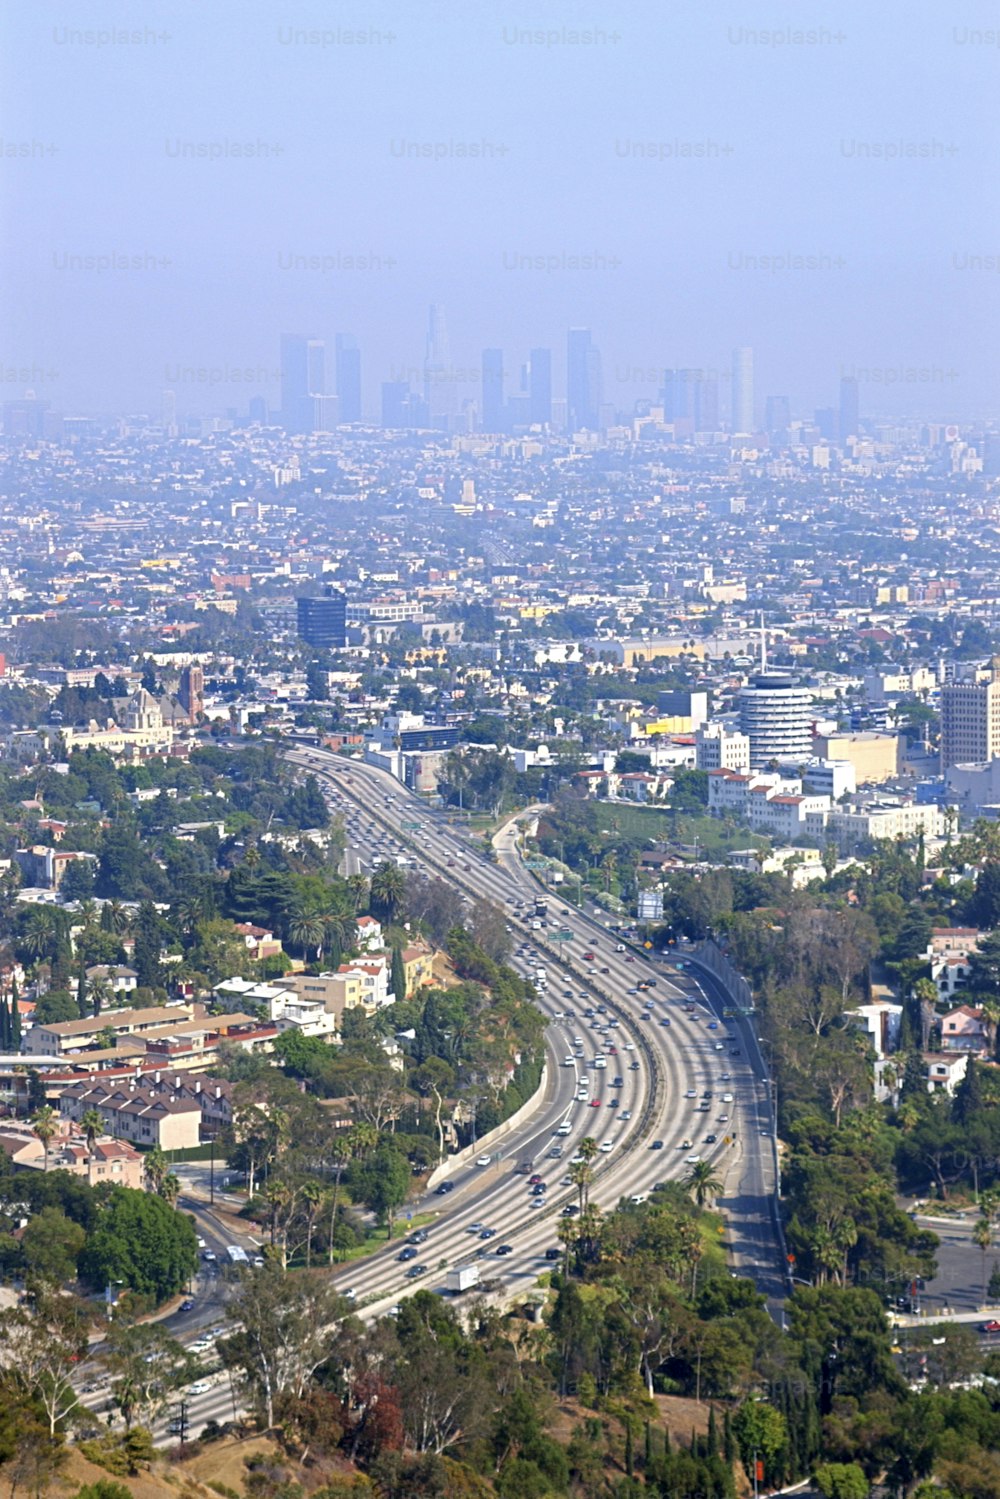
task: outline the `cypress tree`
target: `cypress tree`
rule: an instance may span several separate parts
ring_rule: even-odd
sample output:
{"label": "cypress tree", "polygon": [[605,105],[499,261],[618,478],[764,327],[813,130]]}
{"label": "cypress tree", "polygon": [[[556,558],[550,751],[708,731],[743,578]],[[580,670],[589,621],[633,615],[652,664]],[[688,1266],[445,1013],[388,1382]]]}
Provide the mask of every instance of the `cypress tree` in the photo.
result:
{"label": "cypress tree", "polygon": [[6,995],[0,995],[0,1050],[6,1053],[10,1050],[11,1040],[11,1024]]}
{"label": "cypress tree", "polygon": [[18,987],[15,979],[12,984],[10,1003],[10,1040],[12,1050],[19,1051],[22,1037],[21,1019],[18,1000]]}
{"label": "cypress tree", "polygon": [[710,1407],[707,1431],[707,1457],[714,1457],[718,1455],[718,1435],[715,1411],[714,1405]]}
{"label": "cypress tree", "polygon": [[670,1455],[671,1451],[671,1442],[669,1428],[664,1426],[663,1441],[663,1452],[665,1457]]}
{"label": "cypress tree", "polygon": [[392,951],[390,983],[397,1002],[403,1002],[406,997],[406,982],[405,969],[402,956],[402,950],[398,945],[394,945]]}
{"label": "cypress tree", "polygon": [[723,1417],[723,1453],[726,1463],[731,1467],[735,1460],[736,1451],[729,1410],[725,1409]]}
{"label": "cypress tree", "polygon": [[87,1018],[89,1012],[87,986],[86,975],[83,965],[81,964],[78,980],[77,991],[77,999],[78,1011],[81,1018]]}
{"label": "cypress tree", "polygon": [[644,1469],[648,1470],[653,1462],[653,1430],[651,1422],[648,1419],[645,1423],[644,1439]]}

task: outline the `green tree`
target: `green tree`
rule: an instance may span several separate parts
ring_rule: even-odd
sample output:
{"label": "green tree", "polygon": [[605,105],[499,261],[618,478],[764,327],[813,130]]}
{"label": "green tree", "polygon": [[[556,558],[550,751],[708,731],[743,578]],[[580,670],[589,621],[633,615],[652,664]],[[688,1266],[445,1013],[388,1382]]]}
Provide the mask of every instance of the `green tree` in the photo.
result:
{"label": "green tree", "polygon": [[59,1129],[59,1117],[54,1109],[47,1104],[35,1111],[30,1120],[31,1127],[43,1146],[44,1164],[43,1168],[47,1173],[48,1167],[49,1150],[52,1142]]}
{"label": "green tree", "polygon": [[397,864],[387,860],[378,866],[371,878],[370,891],[370,899],[373,912],[381,919],[391,923],[397,919],[404,905],[406,890],[406,878],[404,872]]}
{"label": "green tree", "polygon": [[391,976],[391,987],[397,1002],[403,1002],[406,998],[406,978],[401,947],[395,944],[392,949]]}
{"label": "green tree", "polygon": [[152,1297],[157,1304],[184,1287],[198,1264],[197,1237],[191,1219],[173,1209],[159,1196],[115,1186],[102,1206],[81,1260],[81,1271],[92,1286],[102,1288],[109,1283],[118,1282],[140,1295]]}
{"label": "green tree", "polygon": [[787,1424],[781,1412],[753,1397],[743,1402],[733,1419],[733,1427],[745,1470],[752,1475],[757,1460],[763,1461],[766,1482],[777,1475],[778,1460],[787,1442]]}
{"label": "green tree", "polygon": [[814,1474],[814,1482],[826,1499],[867,1499],[870,1490],[870,1486],[863,1469],[858,1463],[823,1463],[816,1468]]}
{"label": "green tree", "polygon": [[86,1233],[83,1227],[71,1219],[58,1207],[49,1206],[34,1214],[29,1220],[22,1233],[22,1249],[29,1272],[55,1286],[62,1286],[76,1279],[78,1261],[86,1240]]}
{"label": "green tree", "polygon": [[387,1228],[387,1237],[391,1238],[395,1212],[406,1199],[412,1179],[412,1173],[406,1157],[388,1140],[382,1140],[371,1157],[361,1162],[351,1171],[351,1189]]}
{"label": "green tree", "polygon": [[150,1426],[161,1413],[174,1390],[190,1377],[188,1353],[161,1323],[134,1323],[115,1319],[108,1330],[104,1362],[110,1379],[112,1397],[122,1414],[127,1431],[137,1421]]}
{"label": "green tree", "polygon": [[698,1208],[702,1208],[713,1200],[723,1189],[723,1182],[714,1169],[712,1162],[705,1160],[700,1160],[692,1164],[684,1179],[684,1185],[690,1192]]}
{"label": "green tree", "polygon": [[80,1018],[77,1003],[69,991],[62,989],[51,989],[41,996],[36,1005],[35,1014],[35,1021],[44,1025],[64,1022]]}

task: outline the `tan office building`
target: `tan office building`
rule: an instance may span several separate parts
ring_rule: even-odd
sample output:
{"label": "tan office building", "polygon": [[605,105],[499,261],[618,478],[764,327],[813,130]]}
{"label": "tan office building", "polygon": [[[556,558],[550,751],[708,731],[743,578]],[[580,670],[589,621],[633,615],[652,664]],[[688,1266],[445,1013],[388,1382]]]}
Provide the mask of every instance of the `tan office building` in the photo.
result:
{"label": "tan office building", "polygon": [[946,683],[941,690],[941,754],[942,770],[954,765],[984,764],[1000,755],[1000,658],[994,658],[990,680]]}
{"label": "tan office building", "polygon": [[901,738],[893,733],[865,732],[816,735],[813,740],[813,753],[820,759],[830,761],[848,761],[854,766],[856,785],[879,784],[899,775]]}

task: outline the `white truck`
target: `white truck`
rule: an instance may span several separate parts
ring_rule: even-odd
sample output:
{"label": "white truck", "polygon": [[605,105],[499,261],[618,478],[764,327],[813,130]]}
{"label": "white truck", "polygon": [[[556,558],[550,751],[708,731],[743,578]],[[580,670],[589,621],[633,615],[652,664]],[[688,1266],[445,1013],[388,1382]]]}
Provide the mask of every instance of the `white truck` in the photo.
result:
{"label": "white truck", "polygon": [[454,1294],[461,1294],[478,1285],[480,1281],[480,1267],[476,1262],[457,1266],[447,1271],[445,1286],[447,1290]]}

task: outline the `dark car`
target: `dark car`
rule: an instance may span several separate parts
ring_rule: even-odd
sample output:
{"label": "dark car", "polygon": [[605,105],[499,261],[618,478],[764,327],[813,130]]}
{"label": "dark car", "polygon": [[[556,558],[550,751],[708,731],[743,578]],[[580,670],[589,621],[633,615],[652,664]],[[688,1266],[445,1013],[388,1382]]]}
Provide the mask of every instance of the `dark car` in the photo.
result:
{"label": "dark car", "polygon": [[435,1190],[436,1195],[446,1195],[454,1190],[454,1183],[450,1181],[444,1181],[439,1184]]}
{"label": "dark car", "polygon": [[513,1253],[513,1246],[508,1244],[502,1244],[496,1248],[495,1254],[498,1256],[506,1256]]}
{"label": "dark car", "polygon": [[662,1150],[664,1147],[664,1143],[662,1139],[656,1139],[651,1142],[650,1148],[653,1150]]}
{"label": "dark car", "polygon": [[549,1261],[554,1261],[558,1260],[562,1257],[562,1253],[561,1249],[554,1247],[550,1247],[545,1251],[544,1258]]}
{"label": "dark car", "polygon": [[717,1142],[717,1136],[715,1133],[711,1133],[705,1136],[705,1144],[713,1144]]}
{"label": "dark car", "polygon": [[741,1052],[739,1048],[731,1048],[729,1054],[733,1057],[741,1057]]}
{"label": "dark car", "polygon": [[183,1312],[188,1312],[194,1309],[196,1303],[192,1300],[187,1298],[181,1305],[180,1310]]}
{"label": "dark car", "polygon": [[407,1262],[416,1259],[418,1252],[416,1248],[408,1245],[401,1250],[397,1257],[398,1262]]}
{"label": "dark car", "polygon": [[411,1245],[420,1245],[426,1242],[428,1238],[428,1231],[425,1229],[419,1229],[408,1237],[407,1243]]}
{"label": "dark car", "polygon": [[545,1195],[547,1189],[545,1182],[540,1182],[532,1187],[532,1196],[541,1196]]}
{"label": "dark car", "polygon": [[407,1279],[415,1279],[424,1275],[427,1271],[427,1266],[415,1264],[410,1266],[405,1273]]}

